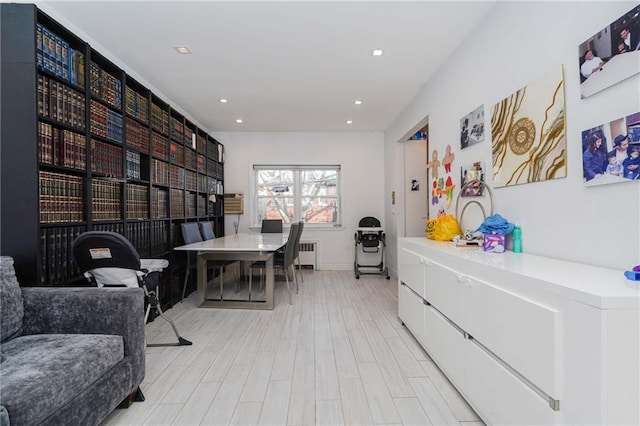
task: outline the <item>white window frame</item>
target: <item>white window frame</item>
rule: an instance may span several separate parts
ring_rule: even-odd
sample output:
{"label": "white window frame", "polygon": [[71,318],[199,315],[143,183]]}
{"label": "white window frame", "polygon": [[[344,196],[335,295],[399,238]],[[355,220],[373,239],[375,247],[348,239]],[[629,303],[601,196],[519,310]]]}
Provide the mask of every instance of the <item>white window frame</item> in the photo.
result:
{"label": "white window frame", "polygon": [[[336,196],[338,205],[337,212],[338,217],[336,223],[329,224],[311,223],[305,223],[305,229],[311,228],[321,230],[341,228],[343,219],[342,206],[342,174],[341,165],[307,165],[259,164],[252,164],[251,169],[251,211],[250,228],[256,229],[260,229],[262,219],[258,214],[258,170],[288,170],[293,172],[294,176],[294,189],[293,193],[294,203],[294,222],[300,221],[302,212],[301,179],[301,172],[307,170],[335,170],[337,177],[336,189],[337,193]],[[289,223],[284,223],[285,227],[288,227]]]}

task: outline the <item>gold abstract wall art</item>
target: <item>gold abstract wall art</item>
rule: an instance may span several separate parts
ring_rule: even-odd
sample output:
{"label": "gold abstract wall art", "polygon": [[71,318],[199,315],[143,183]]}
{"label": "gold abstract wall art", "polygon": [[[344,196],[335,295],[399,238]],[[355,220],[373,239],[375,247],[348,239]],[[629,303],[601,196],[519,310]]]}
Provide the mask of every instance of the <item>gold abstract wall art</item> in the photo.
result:
{"label": "gold abstract wall art", "polygon": [[495,188],[567,177],[565,122],[564,76],[562,64],[538,80],[529,84],[493,106],[491,113],[492,152],[493,162],[493,182]]}

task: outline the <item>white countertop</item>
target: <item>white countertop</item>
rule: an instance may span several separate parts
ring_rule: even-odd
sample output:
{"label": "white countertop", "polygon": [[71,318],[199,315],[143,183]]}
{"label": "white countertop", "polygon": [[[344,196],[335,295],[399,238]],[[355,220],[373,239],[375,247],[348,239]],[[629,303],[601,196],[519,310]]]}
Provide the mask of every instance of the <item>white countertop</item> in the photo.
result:
{"label": "white countertop", "polygon": [[456,264],[464,266],[464,262],[473,262],[474,266],[480,265],[486,268],[500,270],[517,275],[517,279],[546,291],[602,309],[640,309],[640,282],[627,280],[623,275],[624,271],[611,269],[555,259],[524,253],[514,253],[510,251],[501,254],[484,252],[481,248],[458,248],[449,242],[439,242],[420,237],[399,238],[399,247],[415,248],[417,254],[423,252],[428,256],[433,256],[433,260],[454,260]]}

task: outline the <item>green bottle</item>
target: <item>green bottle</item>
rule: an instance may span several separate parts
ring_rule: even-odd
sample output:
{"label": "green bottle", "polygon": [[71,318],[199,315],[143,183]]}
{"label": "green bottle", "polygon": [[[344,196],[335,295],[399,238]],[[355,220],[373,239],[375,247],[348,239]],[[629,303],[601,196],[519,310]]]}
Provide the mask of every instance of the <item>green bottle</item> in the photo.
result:
{"label": "green bottle", "polygon": [[521,253],[522,251],[522,233],[521,229],[519,225],[514,226],[513,235],[513,252],[516,253]]}

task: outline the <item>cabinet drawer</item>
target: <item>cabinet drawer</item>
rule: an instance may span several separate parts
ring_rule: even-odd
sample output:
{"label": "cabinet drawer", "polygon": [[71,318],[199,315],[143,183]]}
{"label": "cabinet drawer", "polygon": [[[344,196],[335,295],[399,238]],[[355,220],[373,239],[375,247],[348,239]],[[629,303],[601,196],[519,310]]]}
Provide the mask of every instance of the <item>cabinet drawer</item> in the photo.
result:
{"label": "cabinet drawer", "polygon": [[424,308],[423,299],[418,296],[409,288],[400,282],[398,290],[398,315],[401,320],[414,336],[419,343],[424,345]]}
{"label": "cabinet drawer", "polygon": [[466,329],[467,306],[469,302],[469,282],[468,278],[459,273],[433,262],[427,260],[425,266],[425,299],[439,311],[461,328]]}
{"label": "cabinet drawer", "polygon": [[404,248],[399,250],[398,268],[400,281],[407,285],[423,298],[425,298],[424,285],[424,269],[425,259],[422,257]]}
{"label": "cabinet drawer", "polygon": [[483,420],[490,424],[523,425],[521,424],[552,425],[558,421],[558,413],[552,410],[547,400],[535,392],[493,358],[471,341],[465,340],[467,360],[466,384],[465,391],[466,396]]}
{"label": "cabinet drawer", "polygon": [[464,387],[465,379],[465,340],[462,332],[453,326],[431,306],[425,306],[425,326],[424,330],[425,336],[425,347],[428,353],[453,383],[460,389]]}
{"label": "cabinet drawer", "polygon": [[558,377],[559,313],[555,310],[513,294],[481,281],[470,279],[470,288],[465,288],[469,291],[470,303],[466,306],[467,316],[466,331],[505,362],[545,392],[555,398],[558,398],[557,383]]}

